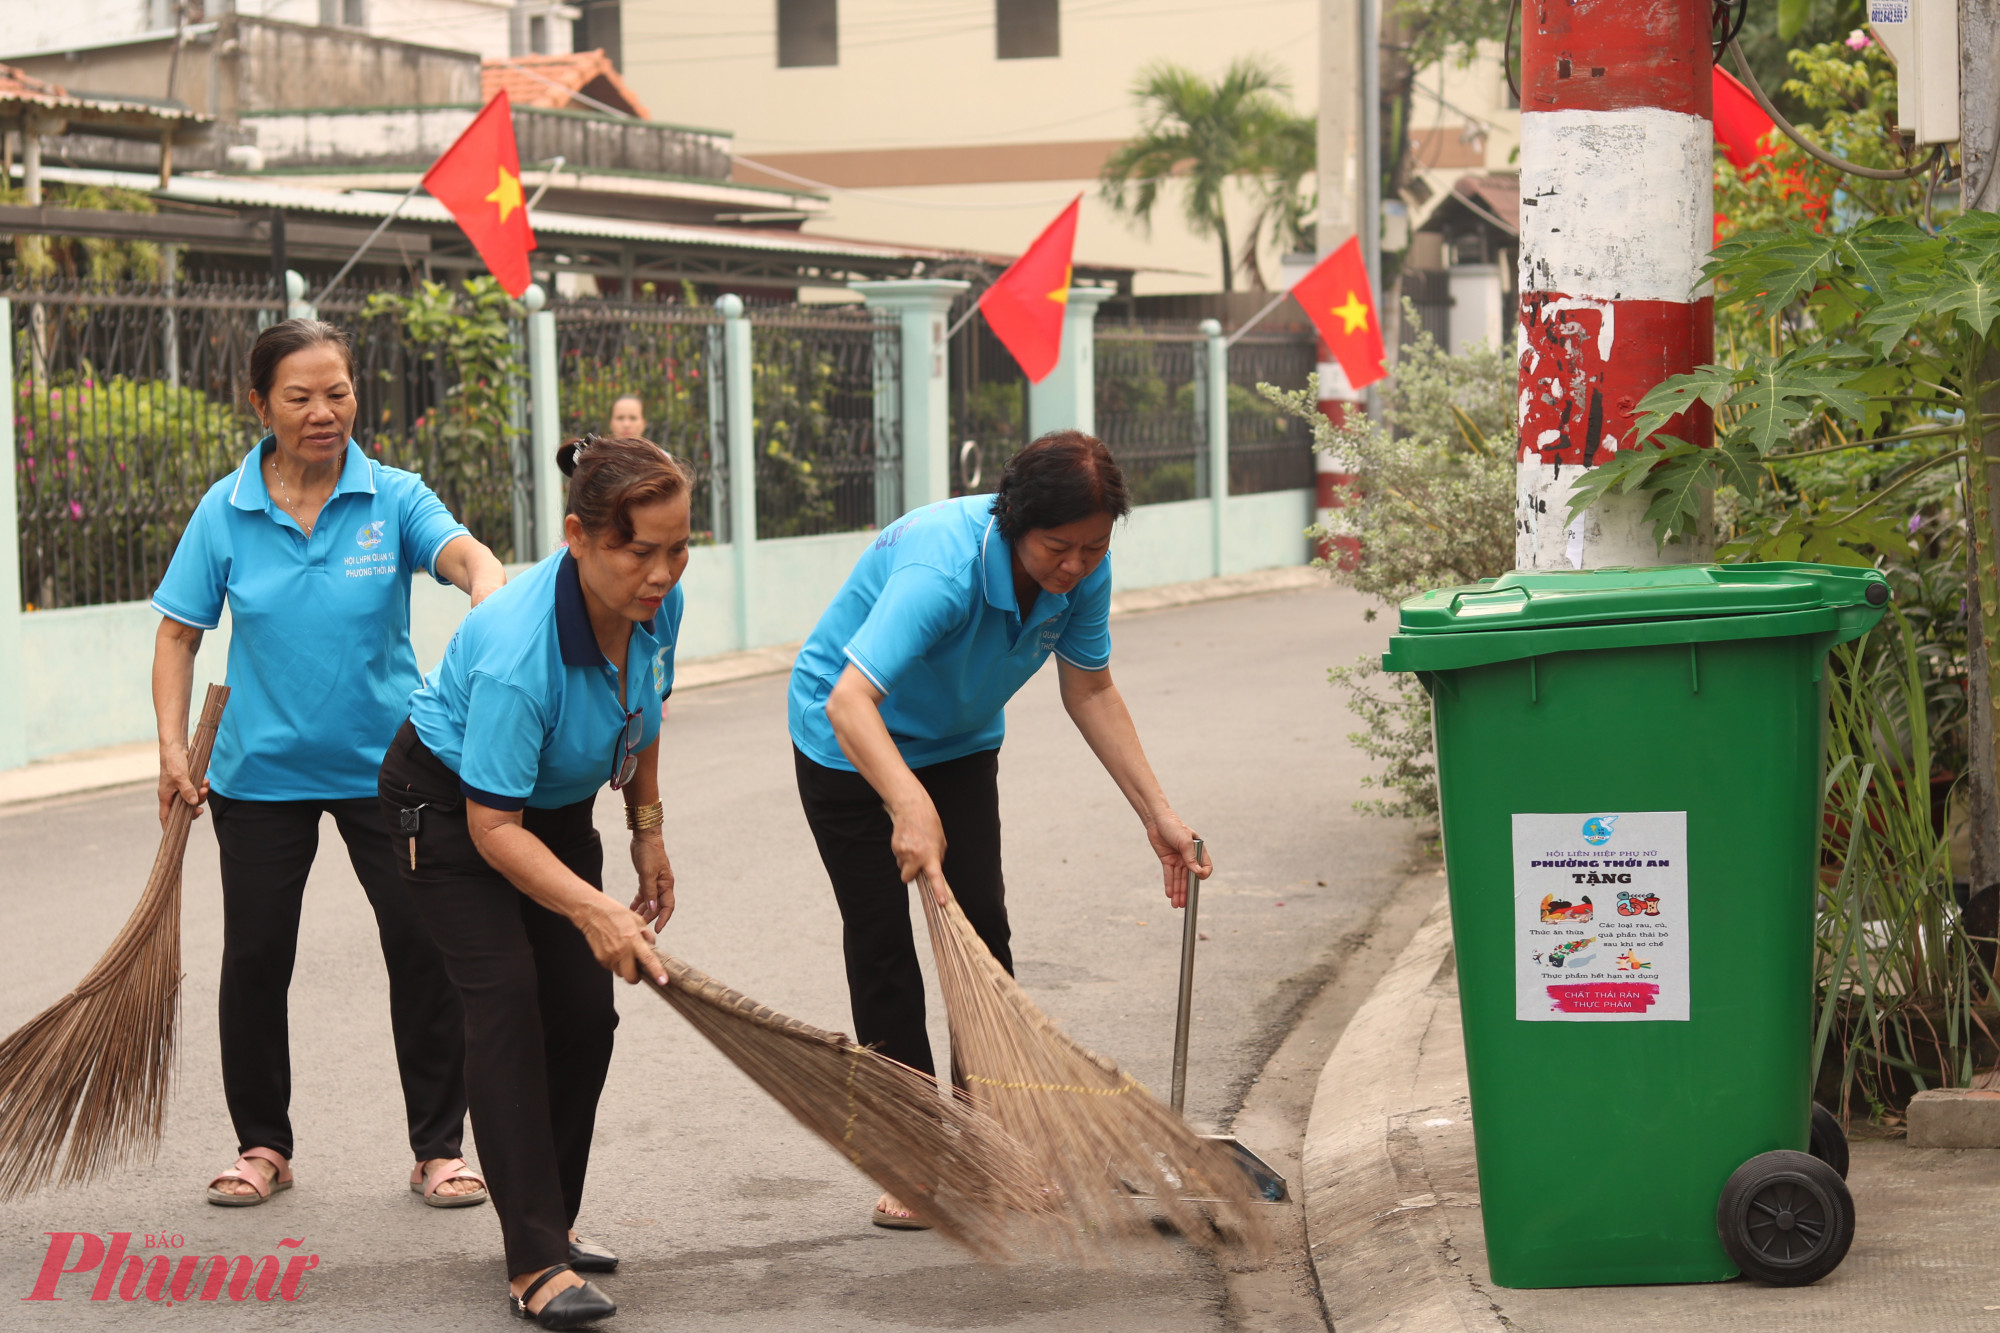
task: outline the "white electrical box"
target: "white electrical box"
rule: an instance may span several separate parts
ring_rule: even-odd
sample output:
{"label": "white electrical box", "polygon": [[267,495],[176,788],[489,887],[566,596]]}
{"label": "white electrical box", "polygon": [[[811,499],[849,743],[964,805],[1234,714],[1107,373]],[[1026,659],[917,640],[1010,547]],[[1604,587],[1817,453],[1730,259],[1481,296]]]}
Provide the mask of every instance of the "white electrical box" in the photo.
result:
{"label": "white electrical box", "polygon": [[1916,144],[1952,143],[1959,140],[1959,73],[1958,0],[1867,0],[1868,25],[1896,64],[1898,83],[1898,129],[1912,135]]}

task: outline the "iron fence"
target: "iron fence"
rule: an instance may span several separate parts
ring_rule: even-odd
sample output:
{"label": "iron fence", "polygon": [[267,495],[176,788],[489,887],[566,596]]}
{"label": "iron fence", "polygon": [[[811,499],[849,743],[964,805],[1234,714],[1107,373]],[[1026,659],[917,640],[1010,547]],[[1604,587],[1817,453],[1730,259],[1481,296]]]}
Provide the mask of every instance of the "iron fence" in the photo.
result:
{"label": "iron fence", "polygon": [[892,315],[840,307],[751,307],[753,427],[758,538],[765,539],[882,527],[901,513],[900,326]]}
{"label": "iron fence", "polygon": [[727,456],[722,369],[721,317],[712,307],[664,303],[628,304],[579,300],[555,306],[561,432],[565,439],[590,431],[607,432],[614,403],[623,396],[638,397],[645,425],[644,435],[676,456],[693,473],[692,528],[697,545],[729,541]]}
{"label": "iron fence", "polygon": [[[981,317],[973,317],[954,335],[950,351],[950,430],[953,495],[994,492],[1007,462],[1028,441],[1028,383],[1016,360]],[[947,318],[956,324],[977,296],[970,290],[954,301]]]}
{"label": "iron fence", "polygon": [[1229,492],[1239,494],[1309,488],[1315,484],[1310,424],[1279,409],[1256,390],[1261,383],[1285,390],[1302,390],[1317,367],[1317,342],[1311,335],[1250,332],[1229,348]]}
{"label": "iron fence", "polygon": [[[502,385],[482,385],[477,405],[466,400],[468,370],[459,344],[449,337],[427,342],[413,340],[394,309],[370,305],[375,292],[359,287],[343,290],[319,309],[320,317],[348,332],[356,354],[354,439],[363,449],[387,465],[417,473],[462,524],[504,562],[531,558],[526,523],[532,511],[528,497],[526,365],[517,353]],[[511,339],[516,350],[526,346],[518,328]],[[376,290],[399,295],[403,288],[386,286]]]}
{"label": "iron fence", "polygon": [[1122,466],[1135,505],[1199,498],[1205,491],[1205,432],[1197,380],[1201,359],[1200,337],[1193,324],[1099,324],[1095,334],[1095,413],[1098,434]]}
{"label": "iron fence", "polygon": [[8,350],[14,361],[17,508],[22,602],[30,611],[150,598],[192,513],[210,484],[235,468],[259,432],[245,400],[247,353],[260,327],[275,318],[281,301],[269,285],[181,282],[172,286],[127,283],[109,291],[75,282],[0,287],[12,303]]}

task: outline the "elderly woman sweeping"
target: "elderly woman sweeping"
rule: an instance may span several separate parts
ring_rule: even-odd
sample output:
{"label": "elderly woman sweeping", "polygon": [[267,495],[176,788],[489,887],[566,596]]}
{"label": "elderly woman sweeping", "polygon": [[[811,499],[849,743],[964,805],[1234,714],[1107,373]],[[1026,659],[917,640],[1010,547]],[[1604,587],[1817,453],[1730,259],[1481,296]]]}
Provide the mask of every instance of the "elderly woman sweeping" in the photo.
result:
{"label": "elderly woman sweeping", "polygon": [[[220,852],[224,929],[219,1025],[224,1090],[240,1154],[206,1189],[211,1204],[254,1207],[293,1184],[288,1005],[305,884],[317,852],[322,816],[331,814],[375,915],[388,976],[392,1027],[415,1163],[408,1185],[434,1207],[484,1203],[485,1184],[460,1156],[465,1110],[462,1014],[436,949],[410,903],[375,806],[376,769],[420,679],[409,635],[411,579],[418,568],[467,592],[475,605],[504,582],[504,569],[415,475],[373,462],[350,437],[356,413],[354,360],[346,335],[324,322],[294,319],[264,329],[249,355],[250,403],[269,434],[200,501],[151,604],[163,618],[156,639],[152,686],[160,736],[161,822],[174,801],[209,802]],[[194,663],[204,632],[218,627],[225,604],[232,615],[226,678],[233,690],[203,789],[190,780],[186,742]]]}
{"label": "elderly woman sweeping", "polygon": [[[689,475],[677,461],[644,439],[586,437],[559,450],[558,463],[569,479],[564,545],[469,615],[419,692],[380,769],[382,815],[406,850],[401,869],[466,1007],[469,1103],[500,1216],[512,1311],[547,1328],[570,1328],[616,1313],[613,1302],[578,1273],[614,1271],[618,1256],[576,1234],[599,1098],[609,1065],[617,1019],[609,976],[636,982],[642,971],[663,984],[650,930],[673,912],[673,875],[663,843],[658,744],[683,604],[679,581],[689,559]],[[607,784],[623,796],[639,890],[629,907],[604,894],[604,850],[592,818],[596,796]]]}
{"label": "elderly woman sweeping", "polygon": [[[924,507],[893,523],[866,551],[800,651],[790,680],[789,715],[799,793],[842,914],[845,961],[857,1039],[914,1068],[934,1074],[906,884],[925,879],[943,901],[948,888],[999,963],[1012,967],[1002,871],[997,779],[1006,703],[1054,654],[1064,709],[1140,818],[1174,905],[1182,905],[1188,871],[1206,879],[1210,866],[1196,863],[1193,834],[1173,811],[1148,762],[1109,669],[1110,539],[1130,500],[1121,471],[1101,441],[1075,430],[1045,434],[1014,456],[993,496],[969,496]],[[884,1194],[872,1212],[875,1224],[901,1230],[921,1227],[897,1199]]]}

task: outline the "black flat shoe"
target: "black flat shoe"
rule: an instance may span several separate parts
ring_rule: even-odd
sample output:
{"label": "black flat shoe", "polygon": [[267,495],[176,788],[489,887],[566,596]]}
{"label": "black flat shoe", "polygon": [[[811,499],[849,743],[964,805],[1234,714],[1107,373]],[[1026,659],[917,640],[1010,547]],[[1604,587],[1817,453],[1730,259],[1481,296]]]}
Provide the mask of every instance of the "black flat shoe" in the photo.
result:
{"label": "black flat shoe", "polygon": [[617,1306],[588,1280],[577,1287],[565,1289],[548,1300],[538,1312],[531,1311],[527,1303],[539,1289],[557,1275],[572,1269],[569,1264],[558,1264],[546,1270],[518,1297],[509,1294],[509,1308],[516,1316],[535,1322],[543,1329],[562,1330],[576,1328],[615,1315]]}
{"label": "black flat shoe", "polygon": [[601,1244],[582,1238],[569,1241],[569,1267],[578,1272],[597,1272],[606,1273],[615,1271],[620,1263],[619,1256]]}

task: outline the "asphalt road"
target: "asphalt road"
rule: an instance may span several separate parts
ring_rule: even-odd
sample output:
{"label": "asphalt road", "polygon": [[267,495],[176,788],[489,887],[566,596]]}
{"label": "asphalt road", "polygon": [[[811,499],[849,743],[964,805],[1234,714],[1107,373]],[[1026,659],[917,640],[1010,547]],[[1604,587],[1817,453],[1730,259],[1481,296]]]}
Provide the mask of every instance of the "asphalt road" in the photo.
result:
{"label": "asphalt road", "polygon": [[[0,1205],[0,1329],[118,1327],[499,1330],[505,1323],[498,1228],[491,1209],[428,1210],[407,1191],[404,1135],[372,919],[329,823],[308,895],[292,1012],[298,1188],[257,1209],[215,1209],[200,1191],[234,1148],[219,1085],[214,1006],[221,924],[215,848],[201,822],[187,857],[180,1071],[158,1160],[105,1181]],[[880,1232],[865,1220],[876,1189],[790,1119],[649,992],[620,988],[618,1047],[601,1111],[581,1230],[623,1253],[623,1270],[602,1283],[622,1307],[611,1328],[695,1330],[1002,1329],[1181,1330],[1225,1327],[1223,1280],[1213,1260],[1166,1240],[1095,1268],[979,1266],[933,1235]],[[1351,812],[1364,766],[1342,737],[1352,724],[1323,670],[1382,644],[1355,594],[1326,587],[1157,611],[1115,621],[1115,672],[1175,806],[1207,839],[1219,871],[1206,887],[1189,1104],[1193,1119],[1225,1122],[1300,1002],[1328,977],[1335,941],[1366,923],[1410,857],[1405,829]],[[1062,713],[1049,670],[1011,708],[1000,779],[1019,978],[1060,1025],[1164,1094],[1173,1026],[1179,927],[1136,821]],[[674,699],[666,738],[668,837],[681,888],[666,947],[775,1008],[830,1028],[848,1027],[837,914],[795,797],[780,676],[688,692]],[[74,984],[117,930],[144,880],[156,844],[150,792],[130,790],[0,816],[7,963],[0,971],[0,1031],[11,1030]],[[194,1312],[91,1299],[91,1277],[63,1278],[57,1302],[26,1302],[55,1232],[132,1233],[135,1253],[149,1234],[182,1238],[168,1254],[318,1255],[297,1301],[200,1304]],[[624,846],[616,798],[606,794],[598,813],[609,847]],[[627,892],[631,875],[613,851],[611,888]],[[944,1053],[941,1011],[933,998],[934,1043]]]}

